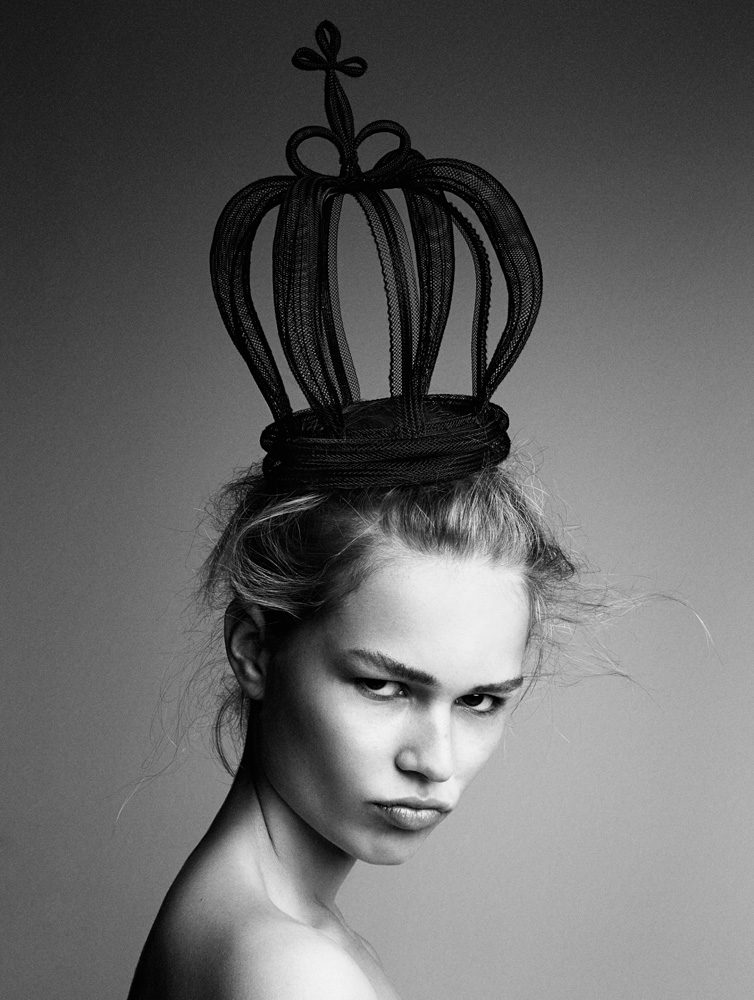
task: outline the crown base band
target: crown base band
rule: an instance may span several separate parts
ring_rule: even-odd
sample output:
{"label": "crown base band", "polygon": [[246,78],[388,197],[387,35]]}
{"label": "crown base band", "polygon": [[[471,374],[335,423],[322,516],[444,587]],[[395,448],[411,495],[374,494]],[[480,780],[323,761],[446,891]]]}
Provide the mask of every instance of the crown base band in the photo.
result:
{"label": "crown base band", "polygon": [[431,395],[422,399],[420,427],[409,429],[400,397],[354,403],[342,412],[342,426],[338,432],[328,433],[314,410],[303,410],[265,427],[260,440],[266,455],[263,462],[263,472],[267,481],[281,491],[324,490],[353,490],[423,484],[444,484],[505,460],[510,450],[508,414],[491,401],[480,405],[477,399],[467,396]]}

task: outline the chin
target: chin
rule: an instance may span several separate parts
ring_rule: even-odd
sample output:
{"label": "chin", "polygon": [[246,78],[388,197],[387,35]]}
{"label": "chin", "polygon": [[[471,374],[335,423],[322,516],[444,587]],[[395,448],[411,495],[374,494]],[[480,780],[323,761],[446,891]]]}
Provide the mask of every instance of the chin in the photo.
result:
{"label": "chin", "polygon": [[427,833],[421,836],[409,834],[386,838],[366,845],[361,845],[355,850],[350,852],[355,859],[371,865],[382,866],[397,866],[411,859],[427,839]]}

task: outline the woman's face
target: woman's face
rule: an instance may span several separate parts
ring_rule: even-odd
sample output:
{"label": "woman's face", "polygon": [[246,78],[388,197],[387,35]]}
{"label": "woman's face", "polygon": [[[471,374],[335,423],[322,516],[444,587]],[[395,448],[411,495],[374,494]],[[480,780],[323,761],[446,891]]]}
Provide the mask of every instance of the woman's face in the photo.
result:
{"label": "woman's face", "polygon": [[490,755],[502,735],[506,705],[519,685],[529,622],[526,594],[521,572],[480,559],[419,554],[400,549],[327,617],[296,630],[277,654],[271,667],[258,720],[262,763],[268,780],[288,806],[314,830],[352,857],[376,864],[397,864],[408,858],[436,825],[457,805],[463,791]]}

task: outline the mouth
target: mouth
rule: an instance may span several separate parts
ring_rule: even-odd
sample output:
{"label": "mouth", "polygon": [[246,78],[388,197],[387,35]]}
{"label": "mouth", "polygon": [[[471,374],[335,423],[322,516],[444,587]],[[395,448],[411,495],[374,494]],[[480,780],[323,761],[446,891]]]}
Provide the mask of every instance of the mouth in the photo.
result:
{"label": "mouth", "polygon": [[398,829],[410,831],[420,831],[438,824],[450,812],[450,807],[444,804],[430,800],[405,800],[400,802],[384,803],[374,803],[389,824]]}

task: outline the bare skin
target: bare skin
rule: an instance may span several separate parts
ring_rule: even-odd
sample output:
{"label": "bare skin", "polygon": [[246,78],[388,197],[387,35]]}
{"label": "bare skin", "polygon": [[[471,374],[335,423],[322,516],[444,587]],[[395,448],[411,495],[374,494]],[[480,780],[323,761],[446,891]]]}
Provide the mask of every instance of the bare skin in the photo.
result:
{"label": "bare skin", "polygon": [[[403,553],[376,571],[326,619],[296,631],[273,656],[265,641],[263,616],[257,608],[227,616],[225,645],[236,676],[255,706],[251,738],[227,799],[211,827],[171,887],[143,951],[128,1000],[398,1000],[374,951],[345,922],[334,899],[356,859],[378,864],[399,864],[415,852],[434,826],[455,807],[464,788],[487,759],[502,735],[505,699],[518,686],[528,627],[528,607],[519,571],[479,560]],[[394,803],[407,804],[396,820]]]}

